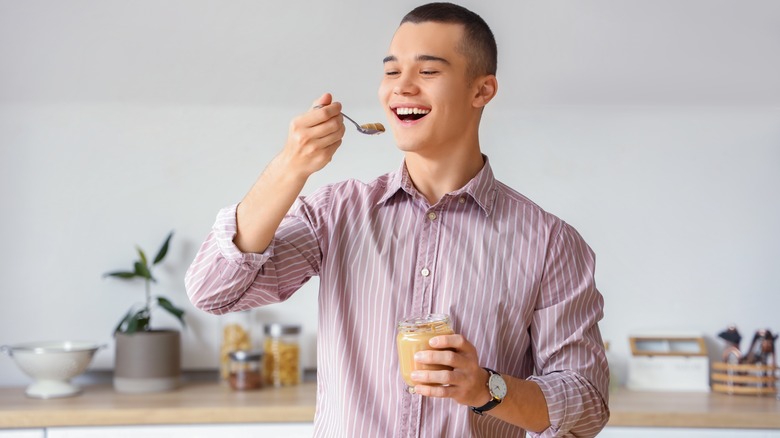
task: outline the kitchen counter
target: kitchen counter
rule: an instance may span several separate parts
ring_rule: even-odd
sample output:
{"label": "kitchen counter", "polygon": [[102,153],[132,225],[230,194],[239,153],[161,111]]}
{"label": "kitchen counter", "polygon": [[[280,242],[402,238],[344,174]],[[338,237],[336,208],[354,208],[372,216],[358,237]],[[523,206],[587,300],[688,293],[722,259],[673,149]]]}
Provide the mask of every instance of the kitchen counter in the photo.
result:
{"label": "kitchen counter", "polygon": [[611,415],[608,426],[640,427],[651,427],[726,428],[780,429],[780,402],[773,396],[759,396],[732,395],[710,392],[674,392],[630,391],[621,387],[610,395],[610,405]]}
{"label": "kitchen counter", "polygon": [[[316,383],[309,382],[296,387],[276,389],[267,388],[256,391],[234,392],[225,385],[213,382],[191,382],[174,391],[150,394],[119,394],[109,385],[87,386],[83,394],[75,397],[45,400],[33,399],[24,396],[24,388],[0,388],[0,428],[37,428],[63,426],[250,423],[279,422],[312,422],[315,410]],[[780,429],[780,402],[773,397],[760,397],[702,393],[639,392],[620,389],[611,394],[611,426]]]}
{"label": "kitchen counter", "polygon": [[42,400],[25,397],[24,388],[0,388],[0,428],[32,428],[64,426],[132,425],[175,424],[293,422],[313,422],[315,407],[316,383],[308,382],[299,386],[275,389],[267,388],[253,391],[235,392],[225,384],[214,382],[191,382],[174,391],[143,394],[123,394],[115,392],[111,385],[86,386],[82,394],[74,397]]}

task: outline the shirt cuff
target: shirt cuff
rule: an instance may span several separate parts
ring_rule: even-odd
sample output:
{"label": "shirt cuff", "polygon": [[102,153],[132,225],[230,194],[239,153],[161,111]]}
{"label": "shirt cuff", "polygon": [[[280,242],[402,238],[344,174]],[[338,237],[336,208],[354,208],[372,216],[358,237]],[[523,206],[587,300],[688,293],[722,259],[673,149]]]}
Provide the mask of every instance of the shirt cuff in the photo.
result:
{"label": "shirt cuff", "polygon": [[538,384],[542,392],[548,407],[563,405],[560,409],[548,409],[550,427],[539,433],[535,433],[528,431],[529,436],[536,438],[548,438],[557,436],[561,426],[565,420],[566,416],[566,403],[560,403],[560,396],[561,392],[560,387],[556,390],[553,386],[557,383],[559,387],[561,382],[557,381],[552,382],[546,379],[539,378],[538,376],[532,376],[527,379]]}
{"label": "shirt cuff", "polygon": [[234,272],[239,269],[257,271],[269,258],[273,256],[274,245],[273,240],[263,253],[244,253],[236,246],[233,240],[237,233],[237,229],[236,212],[238,204],[234,204],[220,210],[213,228],[213,232],[217,242],[217,246],[221,254],[228,263],[235,268]]}

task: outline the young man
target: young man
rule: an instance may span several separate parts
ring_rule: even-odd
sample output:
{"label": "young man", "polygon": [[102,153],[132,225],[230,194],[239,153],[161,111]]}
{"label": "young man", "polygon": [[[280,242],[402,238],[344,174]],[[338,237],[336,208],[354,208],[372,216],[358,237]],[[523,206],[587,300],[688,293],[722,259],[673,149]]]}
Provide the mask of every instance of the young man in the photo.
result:
{"label": "young man", "polygon": [[[351,180],[321,188],[309,196],[298,196],[308,177],[329,163],[345,132],[339,104],[326,94],[314,102],[313,108],[292,121],[287,143],[239,205],[224,208],[187,274],[187,290],[196,307],[218,314],[284,301],[312,276],[320,275],[318,346],[318,391],[315,427],[317,436],[518,437],[526,430],[541,436],[594,436],[607,421],[608,368],[597,323],[602,316],[603,299],[593,284],[594,255],[574,229],[494,178],[490,165],[480,149],[478,129],[483,109],[497,93],[496,47],[492,32],[480,17],[459,6],[436,2],[410,11],[396,31],[384,63],[385,74],[378,93],[396,140],[406,159],[400,169],[366,184]],[[430,349],[414,357],[419,363],[447,365],[453,370],[416,372],[414,394],[407,392],[399,371],[395,343],[397,322],[410,315],[449,313],[456,334],[434,337]]]}

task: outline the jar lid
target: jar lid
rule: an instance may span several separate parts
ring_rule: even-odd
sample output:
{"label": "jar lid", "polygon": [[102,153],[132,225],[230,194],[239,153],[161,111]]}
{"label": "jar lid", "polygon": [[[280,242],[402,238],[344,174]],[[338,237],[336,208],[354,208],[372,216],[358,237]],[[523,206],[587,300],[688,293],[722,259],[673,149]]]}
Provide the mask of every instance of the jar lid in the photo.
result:
{"label": "jar lid", "polygon": [[252,351],[240,350],[235,351],[231,351],[229,354],[230,359],[234,361],[241,362],[245,362],[258,361],[263,357],[263,352],[258,350]]}
{"label": "jar lid", "polygon": [[301,326],[299,325],[289,324],[274,323],[270,324],[266,324],[264,330],[266,335],[272,336],[295,335],[300,334]]}

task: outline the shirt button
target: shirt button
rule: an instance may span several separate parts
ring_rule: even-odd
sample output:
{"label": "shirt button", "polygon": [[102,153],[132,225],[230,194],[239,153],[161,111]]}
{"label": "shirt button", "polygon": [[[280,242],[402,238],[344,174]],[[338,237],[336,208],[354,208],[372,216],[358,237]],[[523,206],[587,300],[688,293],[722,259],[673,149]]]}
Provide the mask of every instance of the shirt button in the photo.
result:
{"label": "shirt button", "polygon": [[434,212],[429,212],[428,214],[428,218],[432,221],[434,221],[437,217],[436,213]]}
{"label": "shirt button", "polygon": [[429,276],[430,272],[429,269],[425,268],[424,267],[421,271],[421,275],[425,277]]}
{"label": "shirt button", "polygon": [[458,202],[461,204],[464,204],[466,201],[464,197],[460,197]]}

